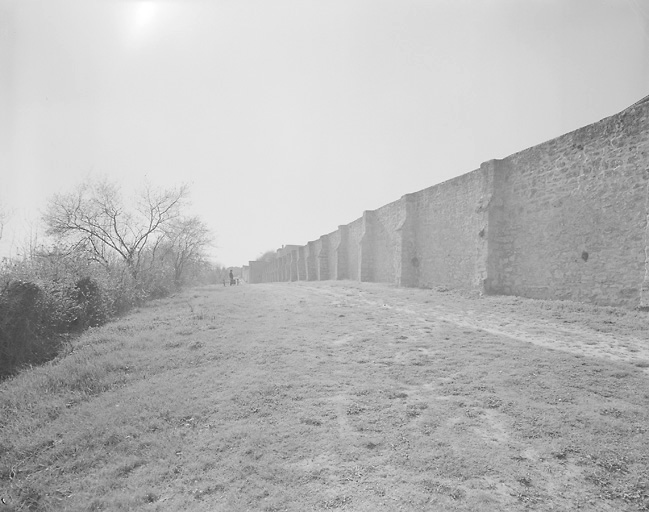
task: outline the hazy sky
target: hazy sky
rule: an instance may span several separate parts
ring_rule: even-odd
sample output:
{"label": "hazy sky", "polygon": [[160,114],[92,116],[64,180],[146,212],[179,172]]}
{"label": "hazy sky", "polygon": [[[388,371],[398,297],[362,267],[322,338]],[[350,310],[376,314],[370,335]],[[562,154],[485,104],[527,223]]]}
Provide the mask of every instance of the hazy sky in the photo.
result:
{"label": "hazy sky", "polygon": [[483,161],[506,156],[614,114],[649,94],[649,0],[131,0],[0,0],[0,201],[12,214],[0,246],[2,256],[23,248],[28,233],[38,231],[39,215],[52,193],[67,191],[90,176],[109,175],[129,190],[147,178],[158,185],[191,184],[192,212],[200,215],[216,234],[215,260],[237,266],[283,244],[303,244],[404,195],[476,169]]}

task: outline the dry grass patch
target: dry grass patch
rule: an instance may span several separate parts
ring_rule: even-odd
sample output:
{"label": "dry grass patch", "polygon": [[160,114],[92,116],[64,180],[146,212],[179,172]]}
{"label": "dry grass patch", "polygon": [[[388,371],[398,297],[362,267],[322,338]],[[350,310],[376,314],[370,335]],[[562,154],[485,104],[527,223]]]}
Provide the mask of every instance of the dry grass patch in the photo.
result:
{"label": "dry grass patch", "polygon": [[[642,361],[611,361],[523,341],[492,331],[495,320],[529,332],[540,329],[532,320],[551,322],[542,312],[562,315],[553,321],[563,323],[567,306],[505,298],[483,299],[446,292],[395,289],[377,285],[314,283],[295,285],[203,288],[158,301],[115,323],[93,330],[74,342],[70,355],[0,384],[0,493],[18,510],[368,510],[439,510],[462,511],[525,510],[649,510],[649,445],[649,385]],[[600,324],[581,310],[571,325],[583,340]],[[621,336],[639,336],[646,316],[631,316],[625,319]]]}

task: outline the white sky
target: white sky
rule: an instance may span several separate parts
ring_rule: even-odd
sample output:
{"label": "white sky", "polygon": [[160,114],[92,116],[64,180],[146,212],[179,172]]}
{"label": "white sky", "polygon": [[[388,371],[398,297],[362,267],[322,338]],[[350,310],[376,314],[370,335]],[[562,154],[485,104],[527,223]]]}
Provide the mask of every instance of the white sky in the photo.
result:
{"label": "white sky", "polygon": [[13,213],[0,246],[0,255],[15,254],[39,228],[39,217],[52,193],[68,191],[89,176],[108,175],[130,189],[148,179],[162,186],[191,183],[192,212],[201,216],[217,236],[214,260],[226,265],[240,265],[284,244],[303,244],[399,197],[473,170],[484,161],[508,155],[616,113],[649,93],[649,0],[131,0],[0,0],[0,202]]}

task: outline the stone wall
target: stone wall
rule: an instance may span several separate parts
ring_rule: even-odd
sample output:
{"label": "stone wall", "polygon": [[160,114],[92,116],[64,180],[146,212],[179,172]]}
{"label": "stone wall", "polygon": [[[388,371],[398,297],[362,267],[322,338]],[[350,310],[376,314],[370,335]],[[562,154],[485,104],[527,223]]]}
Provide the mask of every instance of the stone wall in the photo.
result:
{"label": "stone wall", "polygon": [[364,212],[362,217],[304,246],[287,246],[280,249],[274,262],[250,262],[250,282],[301,280],[346,279],[392,283],[403,286],[467,288],[495,294],[511,294],[535,298],[566,299],[632,307],[649,307],[649,225],[649,101],[643,101],[614,116],[500,160],[487,161],[478,169],[462,176],[403,197],[376,210]]}
{"label": "stone wall", "polygon": [[426,287],[441,285],[460,288],[480,288],[486,278],[488,215],[488,206],[491,200],[493,175],[491,162],[482,165],[480,169],[414,194],[414,230],[416,234],[415,264],[417,265],[418,276],[413,284]]}
{"label": "stone wall", "polygon": [[366,218],[366,231],[369,231],[368,257],[372,268],[372,280],[379,282],[388,282],[399,284],[399,279],[397,273],[397,252],[399,248],[399,239],[397,231],[403,218],[402,201],[396,201],[371,212]]}
{"label": "stone wall", "polygon": [[363,233],[363,222],[361,218],[354,221],[348,225],[347,259],[347,265],[348,279],[355,280],[360,280],[360,254],[361,240]]}
{"label": "stone wall", "polygon": [[643,290],[646,285],[647,211],[649,176],[649,109],[645,104],[576,131],[513,155],[496,163],[497,186],[492,218],[493,266],[488,287],[490,292],[542,298],[556,298],[608,304],[647,305]]}

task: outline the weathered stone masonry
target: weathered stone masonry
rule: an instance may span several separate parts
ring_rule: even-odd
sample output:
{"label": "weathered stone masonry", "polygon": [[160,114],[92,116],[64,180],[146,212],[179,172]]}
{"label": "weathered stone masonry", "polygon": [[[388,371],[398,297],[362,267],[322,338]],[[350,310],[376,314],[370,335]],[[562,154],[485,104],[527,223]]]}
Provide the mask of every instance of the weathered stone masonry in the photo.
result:
{"label": "weathered stone masonry", "polygon": [[602,304],[649,308],[649,97],[616,115],[503,159],[486,162],[473,172],[406,196],[377,210],[364,212],[362,217],[304,246],[283,246],[273,262],[249,262],[249,282],[304,280],[347,279],[393,283],[400,286],[423,287],[444,286],[479,290],[485,293],[556,299],[568,299]]}

